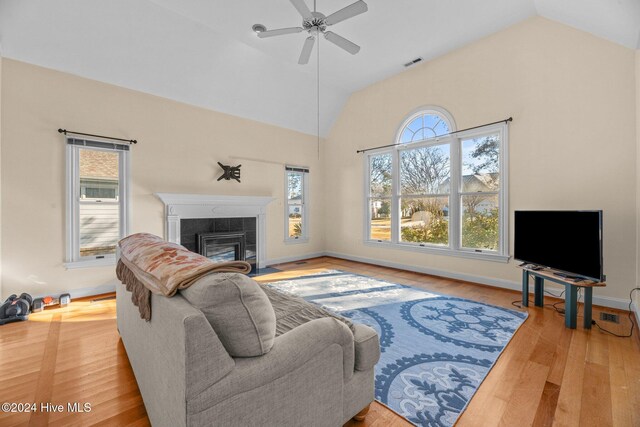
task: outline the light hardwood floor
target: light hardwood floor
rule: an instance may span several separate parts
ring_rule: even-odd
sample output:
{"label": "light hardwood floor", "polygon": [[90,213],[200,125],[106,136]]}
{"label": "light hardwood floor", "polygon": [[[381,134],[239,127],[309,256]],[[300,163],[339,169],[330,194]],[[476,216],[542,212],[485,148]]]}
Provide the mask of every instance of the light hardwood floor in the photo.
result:
{"label": "light hardwood floor", "polygon": [[[633,338],[616,338],[596,330],[565,330],[563,317],[548,306],[544,308],[529,307],[529,317],[513,338],[459,420],[457,426],[546,426],[640,426],[640,342],[636,331]],[[83,425],[150,425],[125,351],[115,328],[115,300],[94,302],[90,298],[76,301],[66,308],[52,309],[31,316],[29,321],[0,326],[0,402],[48,402],[65,405],[69,402],[90,403],[92,412],[77,414],[67,412],[0,413],[0,426]],[[511,302],[520,298],[516,292],[416,273],[324,257],[303,262],[280,265],[281,272],[259,277],[259,281],[272,281],[332,269],[354,272],[441,293],[512,308]],[[406,426],[408,422],[380,404],[374,402],[365,422],[349,422],[348,426]],[[601,323],[617,333],[628,332],[629,324],[625,313],[607,309],[621,315],[621,324]],[[594,307],[594,319],[599,317],[600,307]],[[556,302],[547,296],[544,303]]]}

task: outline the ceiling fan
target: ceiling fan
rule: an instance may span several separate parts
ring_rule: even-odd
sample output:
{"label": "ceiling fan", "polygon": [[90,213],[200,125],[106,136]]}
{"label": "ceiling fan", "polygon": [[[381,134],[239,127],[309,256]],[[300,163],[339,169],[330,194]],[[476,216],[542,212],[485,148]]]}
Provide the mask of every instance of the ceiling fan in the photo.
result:
{"label": "ceiling fan", "polygon": [[289,0],[292,4],[302,16],[303,20],[301,27],[295,27],[261,31],[256,32],[259,38],[265,38],[307,31],[311,35],[305,40],[298,63],[307,65],[317,37],[321,34],[329,41],[353,55],[357,54],[361,47],[331,31],[326,30],[327,27],[366,12],[369,8],[364,1],[360,0],[328,16],[316,11],[314,2],[314,11],[312,12],[307,6],[303,0]]}

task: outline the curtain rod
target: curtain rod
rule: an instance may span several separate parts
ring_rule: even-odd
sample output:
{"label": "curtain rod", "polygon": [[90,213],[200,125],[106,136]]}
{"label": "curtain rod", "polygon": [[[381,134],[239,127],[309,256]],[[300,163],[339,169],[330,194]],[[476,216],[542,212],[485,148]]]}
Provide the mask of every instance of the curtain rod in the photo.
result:
{"label": "curtain rod", "polygon": [[66,135],[69,134],[80,135],[85,136],[96,137],[106,139],[121,141],[126,142],[130,144],[137,144],[137,140],[133,140],[133,139],[130,140],[114,137],[105,136],[79,132],[69,131],[65,129],[59,129],[58,130],[58,132]]}
{"label": "curtain rod", "polygon": [[[435,137],[426,139],[426,140],[442,138],[443,137],[467,131],[489,126],[501,123],[507,123],[513,121],[513,117],[509,117],[509,118],[490,123],[485,124],[472,127],[452,132]],[[357,154],[362,153],[373,150],[384,148],[392,147],[405,144],[403,143],[394,143],[396,144],[391,144],[359,150],[356,151]]]}

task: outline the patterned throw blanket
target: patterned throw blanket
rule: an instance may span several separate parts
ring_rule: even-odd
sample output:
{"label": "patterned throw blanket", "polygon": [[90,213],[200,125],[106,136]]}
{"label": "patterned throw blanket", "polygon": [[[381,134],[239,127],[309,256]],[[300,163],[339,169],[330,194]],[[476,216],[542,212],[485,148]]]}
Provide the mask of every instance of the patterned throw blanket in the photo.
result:
{"label": "patterned throw blanket", "polygon": [[233,272],[247,274],[252,270],[250,264],[244,261],[236,261],[220,263],[215,263],[206,257],[190,251],[183,246],[173,243],[169,243],[157,236],[146,233],[139,233],[124,238],[119,242],[120,256],[116,271],[118,278],[132,294],[132,301],[139,309],[141,317],[148,321],[151,317],[151,293],[171,297],[179,290],[190,286],[203,276],[216,272]]}

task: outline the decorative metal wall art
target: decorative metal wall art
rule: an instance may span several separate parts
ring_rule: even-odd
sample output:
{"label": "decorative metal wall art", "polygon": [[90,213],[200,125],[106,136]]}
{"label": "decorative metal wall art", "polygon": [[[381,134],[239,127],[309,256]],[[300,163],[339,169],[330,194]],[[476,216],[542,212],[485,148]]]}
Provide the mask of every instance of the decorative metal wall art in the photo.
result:
{"label": "decorative metal wall art", "polygon": [[216,180],[219,181],[223,179],[228,180],[234,179],[238,182],[242,182],[240,180],[241,173],[240,169],[242,165],[232,166],[224,165],[218,161],[218,165],[223,169],[223,174]]}

